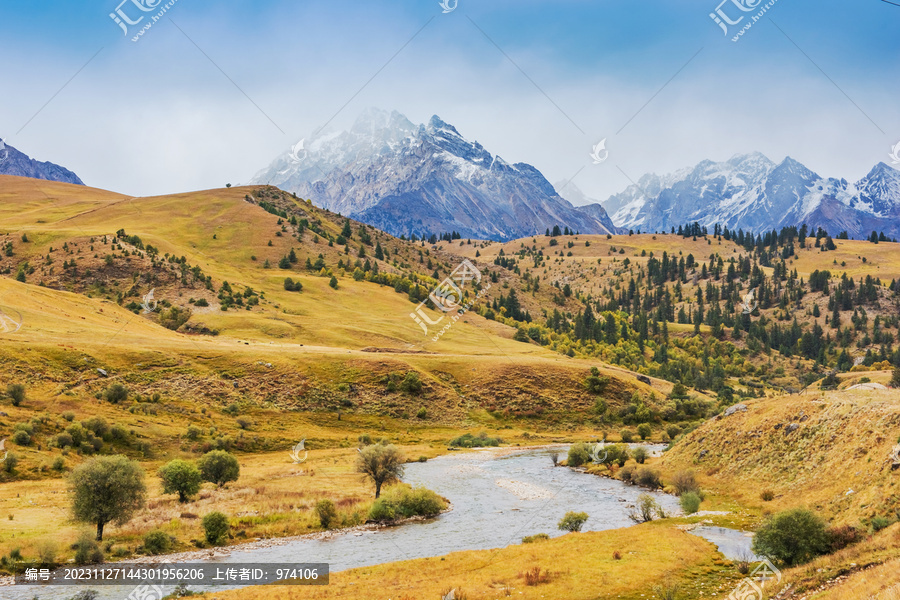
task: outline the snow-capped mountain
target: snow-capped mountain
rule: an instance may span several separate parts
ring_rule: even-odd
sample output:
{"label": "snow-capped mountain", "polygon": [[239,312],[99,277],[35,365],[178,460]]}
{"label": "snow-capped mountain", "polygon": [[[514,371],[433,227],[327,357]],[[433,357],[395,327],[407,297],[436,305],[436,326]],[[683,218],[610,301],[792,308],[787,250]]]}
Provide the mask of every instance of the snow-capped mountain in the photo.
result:
{"label": "snow-capped mountain", "polygon": [[612,213],[612,221],[621,228],[645,231],[657,231],[695,222],[712,228],[716,223],[735,230],[758,232],[806,223],[811,227],[821,227],[834,234],[845,230],[854,238],[867,237],[873,231],[883,232],[892,237],[900,237],[900,172],[881,162],[865,177],[856,183],[850,183],[843,179],[823,178],[789,156],[777,165],[759,152],[736,156],[725,162],[704,161],[696,166],[662,177],[646,175],[623,192],[608,199],[603,205]]}
{"label": "snow-capped mountain", "polygon": [[80,185],[85,185],[76,174],[58,165],[48,162],[41,162],[33,159],[11,146],[7,145],[0,138],[0,175],[10,175],[70,183]]}
{"label": "snow-capped mountain", "polygon": [[468,141],[451,125],[434,116],[427,125],[415,125],[399,113],[368,108],[348,131],[320,133],[304,139],[255,176],[252,183],[274,185],[312,201],[317,205],[367,223],[396,235],[418,235],[456,231],[464,237],[504,240],[540,233],[557,225],[586,233],[600,234],[617,231],[601,205],[582,211],[563,198],[537,169],[525,163],[510,164],[489,152],[477,142]]}

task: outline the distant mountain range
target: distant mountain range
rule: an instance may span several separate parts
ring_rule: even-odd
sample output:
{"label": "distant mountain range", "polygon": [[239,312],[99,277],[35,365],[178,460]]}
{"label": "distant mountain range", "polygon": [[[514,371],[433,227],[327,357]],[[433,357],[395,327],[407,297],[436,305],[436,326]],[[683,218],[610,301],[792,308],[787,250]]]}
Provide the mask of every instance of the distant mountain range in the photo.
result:
{"label": "distant mountain range", "polygon": [[[317,205],[367,223],[395,235],[423,235],[456,231],[463,237],[499,240],[507,240],[541,233],[558,225],[587,234],[601,234],[618,232],[601,204],[577,208],[559,194],[536,167],[523,163],[510,164],[489,152],[477,142],[468,141],[451,125],[434,116],[427,125],[415,125],[400,113],[369,109],[362,114],[349,131],[321,133],[302,140],[254,177],[252,183],[274,185],[308,199]],[[567,192],[578,194],[572,186]]]}
{"label": "distant mountain range", "polygon": [[34,178],[80,185],[84,185],[81,179],[73,172],[51,162],[41,162],[33,159],[13,147],[6,144],[0,139],[0,174]]}
{"label": "distant mountain range", "polygon": [[804,223],[811,227],[821,227],[833,235],[846,230],[852,238],[861,239],[876,231],[900,238],[900,172],[884,163],[877,164],[867,176],[852,184],[844,179],[823,178],[789,156],[778,165],[759,153],[736,156],[725,162],[704,161],[693,168],[687,168],[665,176],[647,175],[621,193],[610,197],[604,204],[616,225],[622,228],[647,232],[663,230],[695,222],[710,228],[717,224],[756,233]]}

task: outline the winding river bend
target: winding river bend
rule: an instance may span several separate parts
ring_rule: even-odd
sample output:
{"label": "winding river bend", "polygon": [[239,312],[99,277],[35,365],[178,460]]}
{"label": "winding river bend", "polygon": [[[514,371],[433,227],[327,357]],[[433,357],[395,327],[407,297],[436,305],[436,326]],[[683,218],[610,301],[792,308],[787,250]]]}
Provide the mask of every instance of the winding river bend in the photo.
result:
{"label": "winding river bend", "polygon": [[[434,490],[452,502],[452,510],[434,519],[384,529],[335,535],[327,539],[302,538],[280,545],[249,550],[232,549],[229,554],[215,559],[223,564],[305,562],[329,563],[331,572],[409,559],[444,555],[454,551],[498,548],[517,543],[526,535],[546,533],[554,537],[564,534],[555,527],[567,510],[585,511],[590,517],[582,530],[595,531],[632,526],[628,515],[642,489],[561,467],[552,467],[548,449],[515,451],[505,449],[459,453],[407,465],[404,481]],[[103,600],[123,600],[135,586],[46,586],[16,586],[0,588],[0,597],[16,600],[31,600],[36,595],[42,600],[68,599],[82,589],[96,589]],[[670,513],[678,513],[677,498],[656,492],[656,500]],[[205,588],[189,586],[198,591]]]}

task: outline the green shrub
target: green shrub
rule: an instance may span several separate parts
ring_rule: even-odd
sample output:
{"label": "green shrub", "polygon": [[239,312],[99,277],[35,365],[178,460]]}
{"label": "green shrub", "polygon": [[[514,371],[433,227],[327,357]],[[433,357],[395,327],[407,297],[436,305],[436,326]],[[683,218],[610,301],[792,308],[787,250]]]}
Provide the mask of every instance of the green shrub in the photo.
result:
{"label": "green shrub", "polygon": [[681,507],[686,514],[692,514],[698,511],[702,500],[699,494],[692,492],[686,492],[680,496],[679,500]]}
{"label": "green shrub", "polygon": [[229,520],[226,515],[217,511],[215,511],[204,516],[201,523],[206,540],[209,544],[217,545],[227,537],[230,527]]}
{"label": "green shrub", "polygon": [[20,384],[8,384],[6,392],[10,398],[13,405],[17,407],[25,400],[26,392],[24,385]]}
{"label": "green shrub", "polygon": [[871,519],[871,523],[873,531],[877,532],[888,527],[891,523],[891,519],[881,516],[876,516]]}
{"label": "green shrub", "polygon": [[578,467],[590,462],[591,460],[590,445],[580,442],[572,445],[569,449],[567,459],[567,466],[572,467]]}
{"label": "green shrub", "polygon": [[417,411],[417,415],[416,415],[418,419],[426,419],[427,417],[427,409],[423,407],[422,407]]}
{"label": "green shrub", "polygon": [[651,495],[644,493],[638,497],[635,509],[628,515],[631,520],[637,523],[642,523],[652,521],[655,515],[664,518],[665,514],[659,504]]}
{"label": "green shrub", "polygon": [[643,423],[638,426],[638,433],[642,440],[648,439],[652,434],[652,429],[650,425],[646,423]]}
{"label": "green shrub", "polygon": [[75,553],[74,558],[75,564],[79,565],[98,564],[103,562],[104,556],[99,544],[88,531],[83,531],[74,545]]}
{"label": "green shrub", "polygon": [[534,543],[542,541],[546,541],[550,539],[549,535],[545,533],[535,534],[530,536],[526,536],[522,538],[522,544]]}
{"label": "green shrub", "polygon": [[203,431],[200,427],[192,424],[187,427],[186,436],[187,440],[195,441],[199,439],[202,435]]}
{"label": "green shrub", "polygon": [[772,501],[775,497],[775,492],[770,489],[766,489],[761,492],[760,497],[762,500],[767,502]]}
{"label": "green shrub", "polygon": [[386,521],[417,516],[436,516],[447,507],[446,502],[434,492],[422,487],[413,488],[407,484],[399,484],[387,488],[374,503],[369,513],[369,519],[377,521]]}
{"label": "green shrub", "polygon": [[26,431],[18,430],[13,435],[11,439],[16,444],[22,446],[26,446],[30,445],[32,440],[30,435]]}
{"label": "green shrub", "polygon": [[453,447],[471,448],[490,447],[496,447],[502,443],[502,439],[490,437],[484,432],[480,432],[477,436],[473,436],[471,433],[467,433],[450,441],[450,446]]}
{"label": "green shrub", "polygon": [[631,457],[639,464],[644,464],[648,456],[648,452],[643,446],[639,446],[632,449],[631,453]]}
{"label": "green shrub", "polygon": [[109,432],[109,425],[102,417],[94,416],[82,422],[82,427],[87,430],[93,432],[95,436],[101,437]]}
{"label": "green shrub", "polygon": [[400,384],[400,389],[405,392],[416,395],[420,394],[423,389],[423,385],[419,377],[418,373],[410,370]]}
{"label": "green shrub", "polygon": [[315,509],[316,513],[321,525],[325,529],[329,529],[331,525],[337,517],[337,511],[334,502],[328,499],[324,499],[317,502]]}
{"label": "green shrub", "polygon": [[52,468],[54,471],[61,472],[65,470],[65,462],[62,456],[57,456],[54,460],[52,464]]}
{"label": "green shrub", "polygon": [[752,549],[755,554],[767,556],[789,567],[804,563],[828,550],[828,539],[824,521],[809,509],[796,508],[778,513],[767,520],[757,532],[753,540]]}
{"label": "green shrub", "polygon": [[19,462],[19,457],[15,454],[10,452],[6,456],[6,460],[2,463],[2,468],[6,473],[10,474],[14,472],[16,467]]}
{"label": "green shrub", "polygon": [[213,450],[199,459],[198,464],[203,480],[214,483],[220,487],[228,482],[237,480],[239,476],[240,468],[238,461],[234,456],[223,450]]}
{"label": "green shrub", "polygon": [[677,438],[682,432],[681,428],[676,425],[670,425],[666,428],[666,432],[669,436],[673,440]]}
{"label": "green shrub", "polygon": [[123,384],[115,383],[107,387],[103,394],[104,399],[110,403],[117,404],[127,399],[129,391]]}
{"label": "green shrub", "polygon": [[67,411],[62,414],[62,418],[67,421],[71,422],[75,419],[75,415],[73,411]]}
{"label": "green shrub", "polygon": [[143,548],[145,553],[151,555],[158,555],[168,553],[172,548],[174,544],[174,539],[168,534],[160,530],[153,530],[144,535],[143,540]]}
{"label": "green shrub", "polygon": [[579,532],[589,517],[587,513],[581,512],[572,512],[570,511],[565,514],[563,518],[558,524],[558,529],[570,532]]}
{"label": "green shrub", "polygon": [[634,438],[634,434],[631,430],[627,429],[623,429],[620,433],[621,438],[623,443],[631,443]]}

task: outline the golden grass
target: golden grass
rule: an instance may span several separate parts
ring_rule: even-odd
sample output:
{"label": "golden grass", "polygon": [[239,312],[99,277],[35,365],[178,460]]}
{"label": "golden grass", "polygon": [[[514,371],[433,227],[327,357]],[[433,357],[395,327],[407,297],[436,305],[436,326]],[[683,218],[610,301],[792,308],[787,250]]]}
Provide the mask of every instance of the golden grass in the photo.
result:
{"label": "golden grass", "polygon": [[[682,584],[683,589],[726,595],[732,583],[732,577],[725,573],[712,545],[699,538],[664,525],[651,524],[625,529],[600,532],[571,534],[543,542],[510,546],[499,550],[459,552],[444,556],[379,565],[332,574],[326,587],[299,587],[269,586],[222,592],[209,593],[206,597],[224,600],[367,599],[372,598],[375,589],[378,598],[438,599],[451,588],[464,592],[467,600],[484,600],[507,597],[554,600],[592,600],[599,597],[632,599],[653,597],[653,587],[669,582]],[[539,585],[528,585],[527,580],[539,568],[541,573]],[[616,560],[613,555],[618,551],[622,560]]]}

